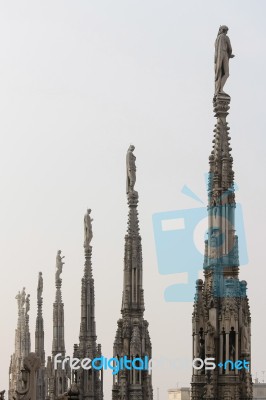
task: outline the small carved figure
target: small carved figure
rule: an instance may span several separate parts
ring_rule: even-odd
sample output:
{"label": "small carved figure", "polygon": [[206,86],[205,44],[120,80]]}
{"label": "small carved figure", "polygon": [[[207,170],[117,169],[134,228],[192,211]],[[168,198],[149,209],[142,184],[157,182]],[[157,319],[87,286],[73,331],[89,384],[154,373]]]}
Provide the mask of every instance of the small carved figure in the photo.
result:
{"label": "small carved figure", "polygon": [[217,241],[217,236],[215,231],[213,231],[211,235],[210,242],[210,257],[213,259],[217,258],[217,252],[218,248]]}
{"label": "small carved figure", "polygon": [[62,260],[66,257],[65,256],[61,256],[61,250],[58,250],[56,258],[56,280],[57,282],[60,278],[60,274],[61,275],[64,263]]}
{"label": "small carved figure", "polygon": [[215,329],[209,320],[207,323],[207,331],[206,340],[207,352],[212,355],[215,349],[214,341]]}
{"label": "small carved figure", "polygon": [[26,304],[25,307],[25,315],[27,316],[28,313],[30,309],[30,294],[28,294],[26,298],[25,303]]}
{"label": "small carved figure", "polygon": [[39,272],[38,286],[37,289],[37,297],[38,301],[41,301],[43,290],[43,281],[42,272]]}
{"label": "small carved figure", "polygon": [[88,209],[87,212],[84,217],[84,248],[87,249],[90,247],[90,243],[93,237],[92,226],[92,222],[93,220],[90,215],[91,213],[91,209]]}
{"label": "small carved figure", "polygon": [[127,194],[129,193],[133,193],[134,191],[134,187],[136,180],[136,167],[135,162],[136,158],[133,153],[133,152],[135,149],[136,148],[132,145],[130,145],[128,150],[127,153],[126,159],[127,175],[127,181],[126,190]]}
{"label": "small carved figure", "polygon": [[126,319],[125,318],[123,325],[122,334],[124,338],[129,338],[130,336],[130,324],[128,320]]}
{"label": "small carved figure", "polygon": [[205,394],[205,398],[210,399],[214,398],[213,397],[212,385],[211,384],[207,384],[205,387],[204,394]]}
{"label": "small carved figure", "polygon": [[21,293],[21,307],[23,307],[25,303],[26,299],[26,295],[25,288],[24,286]]}
{"label": "small carved figure", "polygon": [[18,304],[18,308],[20,311],[21,307],[21,295],[20,290],[15,298],[17,300]]}
{"label": "small carved figure", "polygon": [[249,338],[248,325],[246,320],[244,323],[244,324],[241,329],[241,348],[243,353],[249,353]]}
{"label": "small carved figure", "polygon": [[0,400],[4,400],[4,398],[5,390],[4,390],[0,392]]}
{"label": "small carved figure", "polygon": [[217,37],[215,43],[215,57],[214,61],[215,65],[215,95],[220,94],[218,93],[227,94],[223,90],[225,83],[229,76],[229,59],[235,57],[232,53],[232,49],[229,37],[228,38],[227,34],[229,27],[222,25],[219,29]]}
{"label": "small carved figure", "polygon": [[213,193],[211,200],[211,206],[214,206],[215,207],[220,205],[221,204],[220,199],[220,195],[219,191],[215,190]]}

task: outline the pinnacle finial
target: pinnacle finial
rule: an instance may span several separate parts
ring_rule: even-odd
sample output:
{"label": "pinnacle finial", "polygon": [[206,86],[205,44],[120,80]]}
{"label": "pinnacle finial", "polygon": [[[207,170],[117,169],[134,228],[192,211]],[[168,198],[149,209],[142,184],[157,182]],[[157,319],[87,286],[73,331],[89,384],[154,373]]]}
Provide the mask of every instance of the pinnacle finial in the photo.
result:
{"label": "pinnacle finial", "polygon": [[232,53],[232,49],[229,37],[227,35],[229,28],[223,24],[219,29],[215,43],[215,55],[214,59],[215,67],[215,96],[222,94],[228,96],[223,90],[223,88],[229,76],[229,59],[235,57]]}

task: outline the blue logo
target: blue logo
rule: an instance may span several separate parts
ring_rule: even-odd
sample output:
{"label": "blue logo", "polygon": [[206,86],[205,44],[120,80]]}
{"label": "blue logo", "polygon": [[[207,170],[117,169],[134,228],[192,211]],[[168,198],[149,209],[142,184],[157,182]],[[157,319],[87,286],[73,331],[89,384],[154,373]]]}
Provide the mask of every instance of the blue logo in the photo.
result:
{"label": "blue logo", "polygon": [[240,370],[244,369],[248,371],[250,366],[250,362],[244,359],[245,360],[238,360],[234,361],[230,360],[226,360],[224,363],[220,362],[217,365],[215,362],[215,358],[211,357],[210,357],[203,360],[201,358],[197,358],[193,359],[192,364],[193,368],[196,370],[202,370],[200,369],[204,368],[207,370],[214,370],[217,366],[221,369],[233,371],[234,370]]}
{"label": "blue logo", "polygon": [[[195,283],[198,278],[198,273],[203,270],[204,254],[201,247],[197,241],[200,235],[202,243],[208,238],[208,216],[207,205],[196,208],[160,212],[153,215],[153,226],[159,273],[163,275],[170,275],[183,273],[187,274],[187,283],[175,283],[165,288],[164,297],[167,302],[192,302],[195,294]],[[235,222],[231,222],[229,217],[227,217],[228,224],[235,226],[236,233],[238,237],[239,261],[240,266],[248,263],[248,259],[242,208],[237,202],[235,210]],[[195,193],[193,193],[187,186],[183,186],[182,193],[204,204]],[[223,242],[224,238],[218,236],[219,243],[216,242],[215,246],[221,246]],[[220,210],[218,206],[215,211],[220,219]],[[220,260],[216,260],[218,265]],[[212,240],[209,245],[212,246]],[[232,252],[236,249],[231,249]],[[221,296],[225,294],[218,294]]]}

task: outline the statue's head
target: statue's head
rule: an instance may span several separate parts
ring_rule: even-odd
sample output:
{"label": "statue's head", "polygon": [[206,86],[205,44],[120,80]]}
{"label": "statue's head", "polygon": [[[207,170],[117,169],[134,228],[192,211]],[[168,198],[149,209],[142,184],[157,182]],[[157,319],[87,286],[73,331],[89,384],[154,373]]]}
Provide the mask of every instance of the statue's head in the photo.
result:
{"label": "statue's head", "polygon": [[129,148],[129,150],[133,152],[135,150],[135,146],[134,145],[130,145]]}
{"label": "statue's head", "polygon": [[226,25],[222,25],[221,27],[220,25],[219,32],[220,33],[227,33],[229,29]]}
{"label": "statue's head", "polygon": [[91,209],[87,209],[87,213],[90,214],[91,213]]}
{"label": "statue's head", "polygon": [[57,254],[60,255],[61,254],[61,250],[58,250]]}

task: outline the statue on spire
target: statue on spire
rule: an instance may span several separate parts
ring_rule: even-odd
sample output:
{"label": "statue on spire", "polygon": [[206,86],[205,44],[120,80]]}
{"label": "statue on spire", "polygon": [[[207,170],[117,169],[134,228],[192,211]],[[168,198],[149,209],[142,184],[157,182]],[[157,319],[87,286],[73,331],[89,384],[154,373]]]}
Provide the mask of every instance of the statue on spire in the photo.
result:
{"label": "statue on spire", "polygon": [[30,309],[30,294],[28,294],[25,301],[25,315],[27,316]]}
{"label": "statue on spire", "polygon": [[42,272],[39,272],[38,286],[37,289],[37,296],[38,302],[42,300],[43,286],[43,281]]}
{"label": "statue on spire", "polygon": [[127,194],[136,192],[134,190],[134,186],[136,182],[136,166],[135,162],[136,158],[133,153],[133,152],[135,149],[136,148],[132,145],[130,145],[128,150],[127,153],[126,159],[127,175],[127,181],[126,190]]}
{"label": "statue on spire", "polygon": [[25,287],[23,287],[21,294],[21,308],[23,308],[25,304],[26,298],[26,294]]}
{"label": "statue on spire", "polygon": [[93,237],[92,226],[92,222],[93,220],[90,215],[91,213],[91,209],[87,209],[87,212],[84,217],[84,247],[87,251],[90,247],[90,243]]}
{"label": "statue on spire", "polygon": [[220,93],[226,95],[228,95],[222,90],[229,76],[229,59],[235,57],[232,53],[232,49],[229,37],[227,35],[229,28],[223,24],[219,29],[217,37],[215,43],[215,56],[214,60],[215,66],[215,96]]}
{"label": "statue on spire", "polygon": [[66,257],[65,256],[61,256],[61,250],[58,250],[56,258],[56,281],[57,283],[60,279],[60,275],[61,275],[64,263],[62,260]]}
{"label": "statue on spire", "polygon": [[21,304],[22,302],[22,296],[20,290],[15,298],[17,300],[18,304],[18,310],[21,310],[22,306]]}

